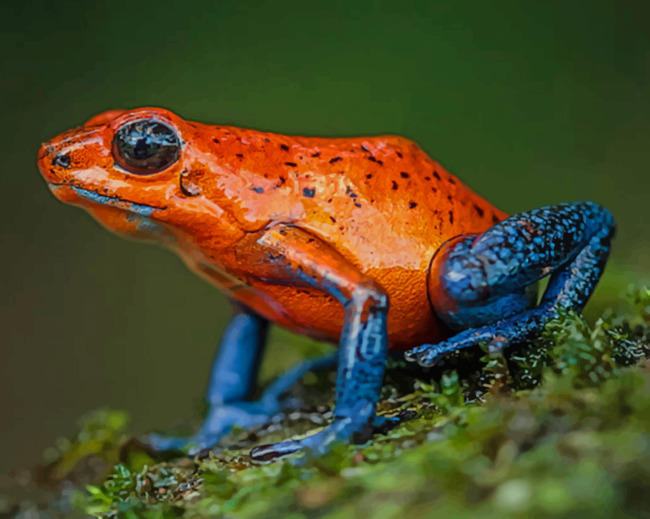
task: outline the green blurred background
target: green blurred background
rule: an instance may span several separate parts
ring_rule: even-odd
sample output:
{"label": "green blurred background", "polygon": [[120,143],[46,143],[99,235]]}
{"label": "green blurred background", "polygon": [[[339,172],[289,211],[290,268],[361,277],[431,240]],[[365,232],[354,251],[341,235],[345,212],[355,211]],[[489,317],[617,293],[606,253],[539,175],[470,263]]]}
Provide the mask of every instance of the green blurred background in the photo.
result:
{"label": "green blurred background", "polygon": [[[0,469],[36,462],[56,437],[73,432],[76,418],[90,409],[106,405],[130,411],[137,432],[170,425],[196,413],[220,331],[228,319],[225,298],[186,270],[178,259],[162,249],[119,239],[101,229],[83,211],[60,204],[48,192],[36,169],[35,156],[39,143],[105,109],[159,104],[191,119],[292,133],[334,136],[397,133],[417,140],[433,157],[503,210],[514,212],[561,201],[589,198],[610,207],[619,222],[619,233],[608,271],[589,309],[602,308],[629,282],[649,274],[648,205],[650,196],[650,44],[647,2],[590,1],[586,2],[374,2],[238,1],[114,2],[15,2],[2,6],[0,93],[4,123],[2,127],[1,225],[3,283],[0,320]],[[298,357],[287,334],[275,334],[274,348],[288,361]]]}

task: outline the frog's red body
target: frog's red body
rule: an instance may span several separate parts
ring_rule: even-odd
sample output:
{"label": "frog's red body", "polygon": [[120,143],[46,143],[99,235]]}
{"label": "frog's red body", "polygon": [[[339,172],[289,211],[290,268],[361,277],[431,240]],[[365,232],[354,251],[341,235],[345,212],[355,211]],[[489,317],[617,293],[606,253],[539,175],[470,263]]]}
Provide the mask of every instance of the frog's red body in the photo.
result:
{"label": "frog's red body", "polygon": [[[317,361],[292,370],[273,384],[258,402],[247,401],[256,378],[269,320],[315,338],[338,341],[336,402],[333,422],[315,435],[258,449],[251,454],[260,460],[306,448],[324,453],[333,441],[365,436],[372,429],[398,420],[375,415],[388,348],[409,348],[405,358],[430,366],[444,354],[488,342],[497,348],[535,336],[563,307],[579,311],[593,291],[607,259],[614,230],[612,214],[592,201],[548,206],[508,218],[433,161],[413,141],[393,136],[330,139],[297,137],[188,122],[166,110],[149,108],[105,113],[41,146],[38,166],[57,198],[85,208],[114,232],[161,241],[181,255],[187,265],[241,303],[223,336],[206,397],[211,407],[199,432],[192,438],[149,437],[149,444],[161,450],[193,445],[197,448],[212,447],[232,426],[249,427],[262,424],[283,408],[282,393],[308,369],[324,366]],[[547,289],[537,305],[534,282],[550,274]]]}
{"label": "frog's red body", "polygon": [[[425,154],[413,141],[394,136],[326,139],[288,136],[245,129],[188,122],[164,110],[138,110],[138,118],[149,113],[177,128],[184,143],[183,156],[176,165],[159,174],[137,178],[116,169],[102,174],[97,167],[111,161],[112,122],[119,111],[92,119],[75,136],[65,135],[62,141],[96,142],[95,146],[81,146],[70,154],[74,169],[93,167],[98,175],[76,186],[141,204],[166,208],[151,215],[168,226],[175,239],[172,246],[192,267],[235,298],[268,319],[297,332],[334,341],[338,340],[343,322],[342,306],[331,296],[313,288],[266,283],[255,273],[257,260],[244,250],[247,236],[279,223],[294,225],[317,236],[386,290],[390,301],[388,329],[390,347],[401,348],[441,339],[446,331],[432,311],[427,299],[427,273],[431,259],[442,243],[457,234],[482,232],[507,216],[465,186]],[[69,191],[65,196],[69,203],[75,197],[111,230],[130,232],[135,223],[127,221],[124,212],[93,204]],[[49,172],[48,180],[61,185],[66,171]],[[50,148],[57,148],[57,140],[49,142]]]}

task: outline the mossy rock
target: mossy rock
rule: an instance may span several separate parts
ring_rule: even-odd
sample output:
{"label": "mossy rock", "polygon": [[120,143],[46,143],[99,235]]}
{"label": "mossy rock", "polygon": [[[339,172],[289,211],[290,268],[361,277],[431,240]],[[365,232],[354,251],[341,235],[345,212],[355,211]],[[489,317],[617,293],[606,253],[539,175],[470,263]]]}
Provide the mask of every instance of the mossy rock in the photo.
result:
{"label": "mossy rock", "polygon": [[353,518],[502,517],[650,517],[650,360],[650,290],[644,288],[628,292],[633,308],[625,315],[604,314],[593,326],[571,312],[550,323],[539,341],[510,348],[505,354],[478,351],[465,352],[436,369],[422,370],[398,361],[390,362],[379,408],[383,414],[409,413],[416,416],[386,434],[376,435],[363,445],[336,445],[329,454],[317,459],[304,458],[298,467],[291,458],[264,464],[253,464],[247,454],[252,445],[312,432],[322,426],[330,416],[332,374],[306,377],[291,393],[304,404],[257,431],[234,431],[218,448],[193,458],[182,456],[165,460],[151,455],[127,434],[127,416],[119,411],[95,411],[82,419],[77,439],[60,441],[48,453],[48,464],[5,483],[12,488],[0,501],[0,511],[8,516],[157,518],[176,517]]}

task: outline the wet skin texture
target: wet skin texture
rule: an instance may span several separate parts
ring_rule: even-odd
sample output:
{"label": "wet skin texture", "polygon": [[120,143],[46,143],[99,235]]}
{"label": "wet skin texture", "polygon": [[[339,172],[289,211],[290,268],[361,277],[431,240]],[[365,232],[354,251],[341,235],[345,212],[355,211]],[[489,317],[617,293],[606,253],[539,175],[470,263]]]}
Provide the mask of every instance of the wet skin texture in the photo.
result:
{"label": "wet skin texture", "polygon": [[[509,217],[469,189],[423,152],[414,142],[395,136],[332,139],[297,137],[186,121],[165,109],[148,108],[104,113],[42,145],[38,159],[39,168],[53,193],[62,201],[83,207],[112,232],[159,242],[178,253],[190,268],[226,293],[233,300],[235,310],[215,360],[207,394],[210,409],[199,432],[191,438],[148,437],[149,444],[160,450],[187,448],[192,452],[213,445],[234,426],[249,427],[262,424],[288,404],[281,395],[308,370],[338,366],[334,420],[327,428],[310,437],[255,448],[250,455],[261,460],[305,449],[317,454],[326,451],[334,440],[359,441],[395,420],[374,414],[389,350],[406,350],[406,358],[429,367],[449,352],[486,342],[498,348],[536,335],[561,307],[580,310],[591,295],[607,261],[615,224],[609,211],[592,202],[558,204]],[[262,356],[269,321],[320,340],[339,341],[337,357],[307,362],[293,369],[270,386],[259,401],[249,401]],[[538,305],[535,282],[548,275],[552,276]]]}

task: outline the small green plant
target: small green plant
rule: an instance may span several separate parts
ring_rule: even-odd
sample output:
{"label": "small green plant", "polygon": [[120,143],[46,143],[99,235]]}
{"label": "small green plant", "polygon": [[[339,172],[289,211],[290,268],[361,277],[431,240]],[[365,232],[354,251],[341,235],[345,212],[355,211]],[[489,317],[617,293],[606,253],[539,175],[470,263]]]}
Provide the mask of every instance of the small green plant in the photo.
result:
{"label": "small green plant", "polygon": [[92,456],[102,459],[109,467],[116,463],[118,459],[117,451],[120,445],[126,441],[126,427],[128,423],[128,415],[122,411],[106,409],[98,409],[87,414],[79,419],[79,431],[76,437],[72,440],[61,438],[57,441],[56,445],[46,450],[44,454],[46,461],[50,462],[53,478],[59,480],[65,478],[77,465],[80,461]]}

